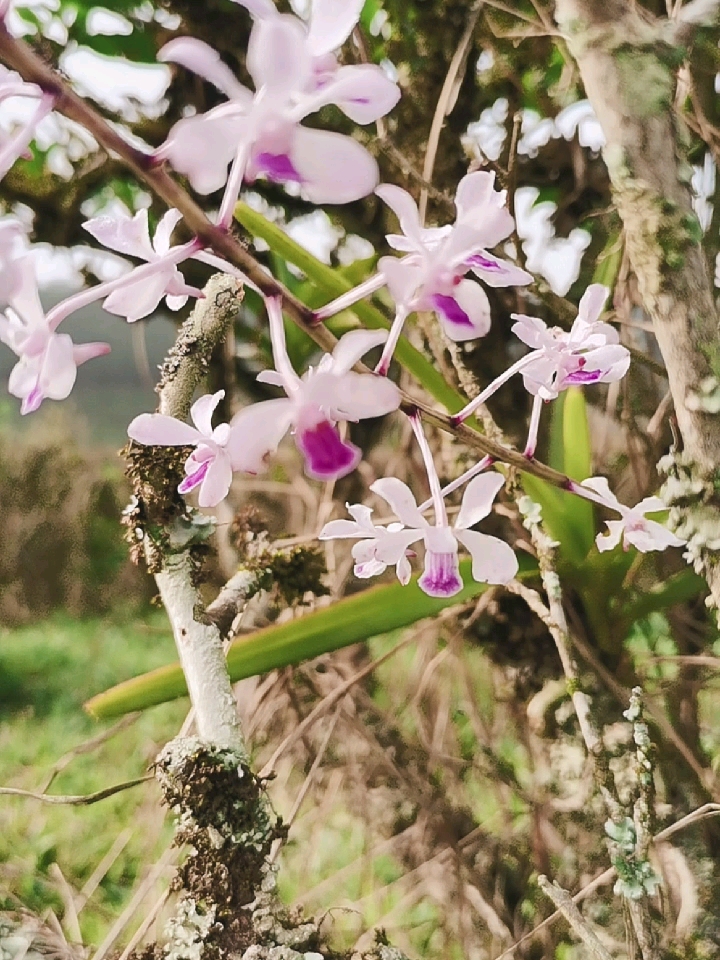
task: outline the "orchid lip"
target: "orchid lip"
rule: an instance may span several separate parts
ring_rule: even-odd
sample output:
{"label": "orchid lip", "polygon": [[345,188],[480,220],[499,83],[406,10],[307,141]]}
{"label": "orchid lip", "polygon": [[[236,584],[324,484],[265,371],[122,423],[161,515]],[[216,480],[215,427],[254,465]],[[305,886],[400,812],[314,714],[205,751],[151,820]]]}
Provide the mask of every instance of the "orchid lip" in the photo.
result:
{"label": "orchid lip", "polygon": [[322,420],[310,429],[298,431],[296,435],[296,442],[305,459],[306,471],[312,478],[324,481],[339,479],[354,470],[362,456],[362,452],[354,445],[343,441],[334,426],[328,420]]}
{"label": "orchid lip", "polygon": [[284,154],[274,154],[267,152],[262,152],[255,157],[254,165],[259,173],[265,173],[268,178],[274,182],[291,182],[302,183],[303,179],[293,164],[289,156]]}
{"label": "orchid lip", "polygon": [[582,370],[578,370],[565,377],[565,382],[570,383],[590,383],[595,382],[602,377],[603,371],[599,370],[590,371]]}
{"label": "orchid lip", "polygon": [[465,327],[474,327],[468,315],[460,306],[456,299],[450,296],[441,294],[434,294],[431,299],[434,307],[450,322],[457,325]]}
{"label": "orchid lip", "polygon": [[474,254],[465,261],[466,266],[478,267],[484,270],[499,273],[505,272],[504,268],[501,264],[494,260],[487,258],[481,254]]}
{"label": "orchid lip", "polygon": [[421,589],[429,596],[441,598],[451,597],[459,592],[464,585],[459,573],[458,557],[456,552],[442,553],[426,550],[425,569],[418,582]]}
{"label": "orchid lip", "polygon": [[197,470],[185,477],[178,487],[178,492],[184,494],[189,492],[202,483],[209,469],[212,459],[208,459],[201,463]]}

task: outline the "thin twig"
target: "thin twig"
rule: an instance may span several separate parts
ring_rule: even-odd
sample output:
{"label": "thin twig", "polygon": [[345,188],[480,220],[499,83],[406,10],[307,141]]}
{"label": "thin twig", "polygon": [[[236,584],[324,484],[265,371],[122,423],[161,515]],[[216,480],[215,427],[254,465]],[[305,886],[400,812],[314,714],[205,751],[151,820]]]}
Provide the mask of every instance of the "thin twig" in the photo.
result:
{"label": "thin twig", "polygon": [[586,946],[596,960],[613,960],[609,951],[605,948],[580,912],[570,895],[564,889],[554,882],[550,882],[546,876],[538,875],[538,886],[552,901],[571,927]]}
{"label": "thin twig", "polygon": [[71,805],[80,806],[93,804],[125,790],[154,779],[153,775],[146,775],[141,777],[118,784],[87,795],[68,796],[39,793],[11,787],[0,787],[0,795],[17,796],[36,800],[53,805]]}

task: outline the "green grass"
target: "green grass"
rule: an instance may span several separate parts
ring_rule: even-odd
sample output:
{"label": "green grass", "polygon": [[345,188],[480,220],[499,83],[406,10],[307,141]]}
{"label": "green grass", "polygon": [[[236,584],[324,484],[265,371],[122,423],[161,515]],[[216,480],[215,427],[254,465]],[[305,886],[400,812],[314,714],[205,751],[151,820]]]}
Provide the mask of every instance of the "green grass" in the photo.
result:
{"label": "green grass", "polygon": [[[34,626],[0,632],[0,785],[42,791],[57,760],[79,745],[112,726],[95,722],[82,711],[82,703],[92,694],[143,669],[151,669],[173,658],[175,648],[163,614],[158,611],[141,620],[121,617],[76,621],[61,615]],[[72,888],[79,891],[120,834],[130,829],[131,837],[79,917],[84,941],[98,944],[128,899],[140,872],[158,858],[170,835],[159,805],[157,788],[152,782],[121,793],[92,806],[49,806],[34,800],[0,795],[0,896],[11,894],[39,913],[49,907],[62,916],[63,906],[57,874],[50,864],[57,863]],[[76,756],[54,780],[49,792],[61,794],[85,794],[143,774],[161,746],[176,733],[188,708],[186,699],[148,712],[91,752]]]}

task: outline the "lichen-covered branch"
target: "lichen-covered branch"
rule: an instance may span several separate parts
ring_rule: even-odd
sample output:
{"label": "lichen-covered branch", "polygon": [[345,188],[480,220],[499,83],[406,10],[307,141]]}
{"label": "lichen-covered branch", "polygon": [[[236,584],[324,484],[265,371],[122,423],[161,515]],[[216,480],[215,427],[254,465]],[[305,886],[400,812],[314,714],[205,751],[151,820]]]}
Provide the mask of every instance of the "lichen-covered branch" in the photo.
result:
{"label": "lichen-covered branch", "polygon": [[[619,214],[623,222],[628,253],[644,305],[650,317],[665,364],[683,444],[683,457],[694,464],[698,473],[714,484],[720,475],[720,417],[716,414],[720,391],[720,325],[714,297],[713,278],[701,241],[701,229],[691,206],[690,167],[684,156],[683,134],[673,108],[677,70],[686,52],[668,41],[667,21],[650,21],[630,0],[556,0],[556,18],[579,68],[585,90],[607,139],[603,152]],[[701,548],[702,564],[716,606],[720,605],[720,568],[716,552],[706,545]],[[695,506],[691,499],[683,508],[691,515]]]}

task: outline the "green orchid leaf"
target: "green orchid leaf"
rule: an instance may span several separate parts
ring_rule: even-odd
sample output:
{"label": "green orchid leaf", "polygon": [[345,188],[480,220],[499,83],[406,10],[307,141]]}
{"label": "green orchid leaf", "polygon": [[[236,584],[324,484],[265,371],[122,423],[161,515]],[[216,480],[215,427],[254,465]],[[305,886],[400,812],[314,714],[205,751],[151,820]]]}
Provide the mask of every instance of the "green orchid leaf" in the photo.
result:
{"label": "green orchid leaf", "polygon": [[[471,579],[471,560],[462,560],[459,571],[466,584],[461,592],[448,599],[431,598],[421,591],[415,577],[405,588],[398,583],[379,585],[283,624],[273,625],[234,641],[228,652],[228,669],[233,682],[303,661],[411,625],[420,620],[437,615],[442,610],[477,596],[488,587]],[[85,704],[85,709],[97,719],[107,719],[160,704],[186,695],[187,690],[181,666],[175,663],[124,682],[96,696]],[[531,576],[536,570],[535,560],[521,553],[519,576]]]}

